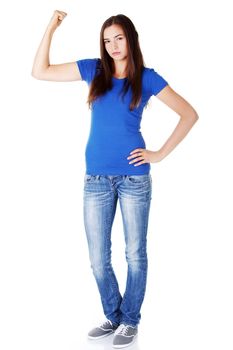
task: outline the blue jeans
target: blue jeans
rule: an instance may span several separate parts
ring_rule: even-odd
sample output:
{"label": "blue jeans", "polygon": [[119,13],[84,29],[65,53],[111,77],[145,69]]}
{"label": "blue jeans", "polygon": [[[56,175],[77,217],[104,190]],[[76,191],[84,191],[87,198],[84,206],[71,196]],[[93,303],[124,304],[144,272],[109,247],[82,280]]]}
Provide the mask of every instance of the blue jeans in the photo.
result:
{"label": "blue jeans", "polygon": [[[147,231],[152,190],[152,179],[150,174],[140,175],[95,175],[85,174],[83,204],[84,224],[87,238],[91,267],[98,287],[105,316],[114,323],[124,323],[135,327],[139,322],[141,318],[140,310],[144,298],[146,287],[148,261],[147,258]],[[121,296],[118,284],[111,262],[111,232],[118,199],[119,198],[120,206],[123,222],[124,234],[126,247],[125,252],[126,259],[128,266],[126,288],[123,297]]]}

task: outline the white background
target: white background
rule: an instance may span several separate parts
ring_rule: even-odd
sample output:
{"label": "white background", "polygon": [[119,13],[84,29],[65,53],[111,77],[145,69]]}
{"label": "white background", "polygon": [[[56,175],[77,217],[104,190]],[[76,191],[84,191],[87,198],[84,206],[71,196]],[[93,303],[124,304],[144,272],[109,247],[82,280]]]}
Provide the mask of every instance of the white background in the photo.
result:
{"label": "white background", "polygon": [[[152,67],[168,81],[171,87],[191,103],[198,113],[200,119],[180,145],[160,163],[152,164],[153,191],[148,236],[149,275],[146,295],[143,305],[138,341],[132,349],[143,350],[151,348],[159,350],[216,349],[232,350],[233,308],[232,268],[233,264],[232,213],[232,89],[232,37],[230,1],[197,1],[173,0],[136,2],[132,1],[23,1],[6,1],[1,6],[1,58],[0,73],[1,95],[0,146],[0,213],[1,217],[0,268],[0,330],[0,346],[2,350],[14,349],[35,350],[112,349],[111,338],[95,343],[86,341],[86,333],[103,319],[99,295],[90,267],[82,215],[82,196],[85,167],[84,153],[90,125],[90,114],[86,102],[88,89],[85,82],[49,82],[36,80],[30,75],[35,53],[55,8],[69,13],[54,35],[50,53],[50,63],[70,62],[78,59],[99,57],[99,33],[103,22],[112,15],[123,13],[131,18],[137,29],[146,65]],[[141,128],[148,150],[158,150],[170,135],[180,117],[153,96],[149,106],[144,113]],[[125,288],[126,272],[123,232],[120,210],[118,205],[112,232],[113,250],[113,263],[122,294]]]}

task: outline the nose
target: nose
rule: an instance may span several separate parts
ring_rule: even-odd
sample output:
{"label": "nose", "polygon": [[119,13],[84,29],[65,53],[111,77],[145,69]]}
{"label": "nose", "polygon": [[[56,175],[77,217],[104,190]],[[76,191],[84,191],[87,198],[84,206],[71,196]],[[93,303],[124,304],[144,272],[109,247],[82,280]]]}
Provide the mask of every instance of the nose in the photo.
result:
{"label": "nose", "polygon": [[113,48],[116,49],[118,48],[117,42],[115,40],[113,43]]}

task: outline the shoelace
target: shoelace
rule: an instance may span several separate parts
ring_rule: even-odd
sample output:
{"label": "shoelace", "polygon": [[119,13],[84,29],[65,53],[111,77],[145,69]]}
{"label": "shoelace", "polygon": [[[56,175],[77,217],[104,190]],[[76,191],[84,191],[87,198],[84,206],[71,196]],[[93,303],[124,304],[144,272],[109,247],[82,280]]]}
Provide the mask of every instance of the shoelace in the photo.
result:
{"label": "shoelace", "polygon": [[131,326],[122,324],[118,327],[117,332],[117,334],[126,336],[130,327]]}
{"label": "shoelace", "polygon": [[103,327],[104,329],[104,327],[109,325],[109,323],[112,327],[113,326],[112,322],[110,320],[106,320],[108,321],[103,322],[100,327]]}

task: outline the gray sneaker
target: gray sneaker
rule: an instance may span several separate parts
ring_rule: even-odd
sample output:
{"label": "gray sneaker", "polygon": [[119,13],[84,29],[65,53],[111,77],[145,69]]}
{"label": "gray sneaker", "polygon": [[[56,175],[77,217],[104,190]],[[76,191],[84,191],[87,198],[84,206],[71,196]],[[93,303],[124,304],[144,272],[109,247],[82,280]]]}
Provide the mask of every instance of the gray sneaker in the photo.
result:
{"label": "gray sneaker", "polygon": [[135,341],[138,331],[137,325],[136,327],[128,326],[130,325],[121,324],[115,332],[113,340],[113,347],[116,348],[123,348],[127,346],[132,344]]}
{"label": "gray sneaker", "polygon": [[118,324],[114,324],[109,320],[107,320],[104,322],[99,326],[92,329],[88,334],[88,338],[91,339],[99,339],[107,336],[111,334],[117,329],[119,325]]}

